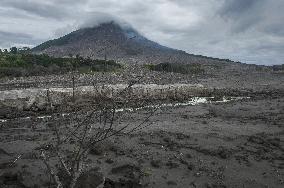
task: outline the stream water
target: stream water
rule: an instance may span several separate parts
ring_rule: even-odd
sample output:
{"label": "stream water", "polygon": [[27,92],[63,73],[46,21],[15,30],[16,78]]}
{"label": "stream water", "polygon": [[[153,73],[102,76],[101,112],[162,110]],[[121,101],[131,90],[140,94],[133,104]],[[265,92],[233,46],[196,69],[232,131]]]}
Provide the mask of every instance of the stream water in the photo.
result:
{"label": "stream water", "polygon": [[[227,103],[232,101],[236,101],[246,99],[250,99],[250,97],[225,97],[225,96],[221,99],[223,100],[217,100],[213,97],[195,97],[191,98],[191,100],[185,102],[167,103],[153,105],[149,105],[135,108],[124,108],[116,109],[116,112],[125,112],[123,111],[131,112],[135,112],[140,110],[149,109],[153,109],[169,107],[175,107],[188,106],[192,106],[201,104],[216,103]],[[36,119],[48,119],[53,117],[50,115],[40,115],[42,116],[37,116]],[[0,123],[5,123],[13,119],[0,119]],[[62,113],[61,116],[63,117],[68,116],[71,114],[69,113]],[[32,117],[23,117],[21,118],[16,118],[19,119],[29,119]]]}

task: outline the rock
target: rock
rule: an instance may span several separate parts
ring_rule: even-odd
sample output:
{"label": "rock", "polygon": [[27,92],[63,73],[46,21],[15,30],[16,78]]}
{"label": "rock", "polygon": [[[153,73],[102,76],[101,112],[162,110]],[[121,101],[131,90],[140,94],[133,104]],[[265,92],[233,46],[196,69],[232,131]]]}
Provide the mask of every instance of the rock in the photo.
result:
{"label": "rock", "polygon": [[6,155],[10,156],[10,154],[4,150],[5,149],[0,148],[0,155]]}
{"label": "rock", "polygon": [[189,115],[185,114],[181,115],[181,118],[185,119],[189,119],[190,118]]}
{"label": "rock", "polygon": [[126,180],[120,179],[117,181],[115,181],[110,179],[106,179],[105,181],[104,188],[142,188],[142,185],[138,182],[130,180]]}
{"label": "rock", "polygon": [[109,164],[112,164],[114,161],[112,159],[108,158],[105,162]]}
{"label": "rock", "polygon": [[0,187],[5,187],[22,188],[26,188],[26,186],[22,183],[23,181],[23,179],[21,175],[20,174],[10,173],[12,172],[8,172],[3,174],[0,176]]}
{"label": "rock", "polygon": [[0,163],[0,169],[3,169],[12,168],[16,167],[16,163],[6,162],[2,163]]}
{"label": "rock", "polygon": [[11,114],[14,114],[16,110],[13,109],[13,108],[5,106],[6,105],[0,105],[0,119],[3,119],[11,117]]}
{"label": "rock", "polygon": [[174,181],[168,181],[167,184],[172,186],[176,186],[178,184]]}
{"label": "rock", "polygon": [[219,147],[217,153],[219,157],[223,159],[227,159],[231,157],[232,153],[231,151],[223,147]]}
{"label": "rock", "polygon": [[189,153],[188,152],[185,156],[188,158],[192,158],[192,155]]}
{"label": "rock", "polygon": [[187,167],[188,167],[189,170],[194,170],[195,167],[193,163],[189,163]]}
{"label": "rock", "polygon": [[142,175],[141,168],[133,164],[123,164],[125,165],[121,165],[114,168],[112,168],[111,173],[113,174],[120,175],[125,178],[129,178],[130,180],[134,180],[138,182],[139,182],[140,178]]}
{"label": "rock", "polygon": [[273,138],[266,140],[272,145],[276,147],[280,148],[280,141],[281,143],[280,138]]}
{"label": "rock", "polygon": [[263,138],[263,136],[253,135],[249,137],[248,140],[250,142],[258,144],[264,144],[265,142]]}
{"label": "rock", "polygon": [[204,121],[203,119],[202,124],[208,124],[208,123],[205,119]]}
{"label": "rock", "polygon": [[170,160],[166,163],[166,167],[167,165],[170,169],[174,168],[178,168],[179,166],[179,164],[174,162]]}
{"label": "rock", "polygon": [[184,160],[186,159],[180,158],[180,160],[181,164],[188,165],[188,161]]}
{"label": "rock", "polygon": [[90,154],[93,155],[103,155],[104,154],[104,150],[103,147],[99,146],[101,145],[97,145],[91,148],[93,149],[90,150]]}
{"label": "rock", "polygon": [[103,185],[105,181],[105,179],[102,173],[97,171],[99,170],[97,169],[92,169],[88,171],[83,173],[78,179],[76,184],[74,188],[98,188],[98,187]]}
{"label": "rock", "polygon": [[208,188],[226,188],[227,186],[221,183],[216,183],[208,184],[210,183],[205,183],[205,187]]}
{"label": "rock", "polygon": [[120,156],[125,155],[126,155],[125,151],[121,150],[117,150],[116,153],[116,155]]}
{"label": "rock", "polygon": [[173,142],[172,139],[171,139],[168,137],[167,137],[162,140],[166,143],[172,143]]}
{"label": "rock", "polygon": [[161,166],[161,160],[152,160],[151,163],[152,166],[156,168],[160,168]]}
{"label": "rock", "polygon": [[176,136],[177,139],[180,140],[186,139],[190,139],[190,137],[191,136],[180,133],[177,133]]}
{"label": "rock", "polygon": [[110,151],[115,153],[120,152],[121,148],[112,142],[113,141],[107,140],[109,141],[104,141],[100,143],[93,145],[90,151],[90,154],[95,155],[103,155],[107,152],[111,152]]}
{"label": "rock", "polygon": [[145,160],[141,159],[140,160],[139,158],[138,163],[141,164],[145,163]]}

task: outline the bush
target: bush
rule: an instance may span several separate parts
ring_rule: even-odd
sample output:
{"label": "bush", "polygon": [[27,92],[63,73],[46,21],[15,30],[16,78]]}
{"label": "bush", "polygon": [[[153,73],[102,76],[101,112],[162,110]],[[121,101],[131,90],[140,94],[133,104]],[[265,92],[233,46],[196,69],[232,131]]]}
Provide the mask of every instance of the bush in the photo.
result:
{"label": "bush", "polygon": [[21,68],[17,68],[3,67],[5,68],[0,68],[0,77],[22,77],[27,75],[25,74],[27,74],[25,70]]}

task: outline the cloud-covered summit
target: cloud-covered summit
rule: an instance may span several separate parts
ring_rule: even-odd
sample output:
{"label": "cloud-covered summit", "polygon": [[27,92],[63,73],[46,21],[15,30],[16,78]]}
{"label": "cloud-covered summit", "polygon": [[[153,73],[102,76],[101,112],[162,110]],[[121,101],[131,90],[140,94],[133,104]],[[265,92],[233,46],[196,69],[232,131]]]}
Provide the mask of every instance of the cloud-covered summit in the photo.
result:
{"label": "cloud-covered summit", "polygon": [[124,20],[129,23],[140,32],[148,38],[167,46],[187,51],[187,52],[209,56],[224,58],[228,58],[249,63],[264,64],[282,64],[284,61],[284,27],[283,23],[284,17],[284,1],[280,0],[210,0],[206,1],[194,0],[147,0],[143,1],[133,0],[127,0],[123,1],[115,0],[38,0],[0,0],[0,33],[1,37],[0,44],[2,48],[20,44],[25,45],[36,45],[47,40],[66,34],[81,27],[92,27],[105,21],[114,20],[119,21]]}

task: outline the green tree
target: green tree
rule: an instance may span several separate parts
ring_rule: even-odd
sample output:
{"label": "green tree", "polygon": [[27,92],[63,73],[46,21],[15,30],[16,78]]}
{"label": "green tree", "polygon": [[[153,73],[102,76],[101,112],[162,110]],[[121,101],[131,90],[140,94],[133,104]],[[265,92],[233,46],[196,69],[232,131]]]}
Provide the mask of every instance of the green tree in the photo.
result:
{"label": "green tree", "polygon": [[12,47],[11,49],[10,47],[10,52],[14,54],[17,54],[18,49],[16,48],[18,47]]}
{"label": "green tree", "polygon": [[23,47],[21,48],[20,48],[16,51],[18,51],[18,53],[26,54],[30,52],[30,48],[28,47]]}

